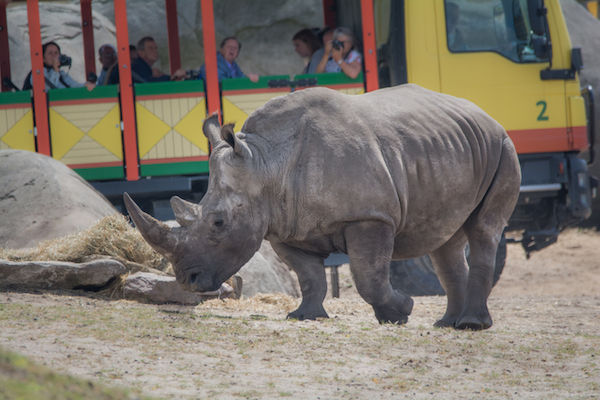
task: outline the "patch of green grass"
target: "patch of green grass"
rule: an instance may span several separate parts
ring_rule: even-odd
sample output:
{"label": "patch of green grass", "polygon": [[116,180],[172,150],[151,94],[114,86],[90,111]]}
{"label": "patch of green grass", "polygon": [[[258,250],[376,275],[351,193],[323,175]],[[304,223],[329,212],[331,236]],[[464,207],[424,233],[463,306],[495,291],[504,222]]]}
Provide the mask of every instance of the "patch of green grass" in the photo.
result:
{"label": "patch of green grass", "polygon": [[45,367],[36,364],[22,356],[0,349],[0,398],[5,399],[35,400],[40,399],[91,400],[131,399],[136,398],[150,399],[146,397],[140,397],[139,393],[126,390],[109,388],[90,381],[76,378],[66,375],[58,374]]}

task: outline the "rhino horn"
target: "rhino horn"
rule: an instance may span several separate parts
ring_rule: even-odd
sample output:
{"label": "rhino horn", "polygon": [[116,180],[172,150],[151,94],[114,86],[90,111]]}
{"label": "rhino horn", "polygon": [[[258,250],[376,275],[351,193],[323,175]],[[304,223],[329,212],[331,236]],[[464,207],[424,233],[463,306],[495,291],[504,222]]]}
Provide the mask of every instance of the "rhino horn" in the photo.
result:
{"label": "rhino horn", "polygon": [[217,113],[213,113],[210,117],[205,120],[203,126],[203,131],[205,135],[208,139],[212,147],[216,147],[218,143],[222,140],[221,135],[221,128],[218,115]]}
{"label": "rhino horn", "polygon": [[187,226],[189,225],[199,218],[200,214],[198,211],[199,206],[193,203],[184,200],[177,196],[171,198],[170,202],[177,221],[181,226]]}
{"label": "rhino horn", "polygon": [[124,193],[123,197],[125,206],[136,226],[146,241],[155,249],[162,253],[173,253],[178,242],[176,233],[172,229],[141,210],[128,194],[129,193]]}

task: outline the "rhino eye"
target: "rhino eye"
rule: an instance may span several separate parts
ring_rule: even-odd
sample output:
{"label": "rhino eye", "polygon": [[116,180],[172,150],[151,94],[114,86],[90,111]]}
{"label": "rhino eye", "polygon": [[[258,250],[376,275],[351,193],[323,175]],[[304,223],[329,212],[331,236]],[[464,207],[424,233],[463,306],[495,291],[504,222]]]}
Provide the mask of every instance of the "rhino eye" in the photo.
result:
{"label": "rhino eye", "polygon": [[222,227],[224,223],[225,222],[221,219],[216,219],[218,220],[215,220],[213,224],[214,224],[214,226],[218,227]]}

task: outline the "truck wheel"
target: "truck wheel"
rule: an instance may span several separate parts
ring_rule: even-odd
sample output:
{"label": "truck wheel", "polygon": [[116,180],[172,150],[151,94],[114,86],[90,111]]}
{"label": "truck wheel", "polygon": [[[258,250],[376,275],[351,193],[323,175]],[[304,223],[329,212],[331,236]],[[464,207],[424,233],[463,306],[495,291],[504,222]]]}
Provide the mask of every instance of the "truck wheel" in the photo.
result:
{"label": "truck wheel", "polygon": [[[445,293],[435,273],[429,256],[422,257],[399,261],[392,261],[390,268],[390,282],[395,289],[398,289],[411,296],[445,295]],[[505,236],[503,235],[498,247],[494,272],[493,286],[498,281],[503,270],[505,264],[507,253],[507,249]],[[469,249],[468,245],[465,251],[469,260]]]}

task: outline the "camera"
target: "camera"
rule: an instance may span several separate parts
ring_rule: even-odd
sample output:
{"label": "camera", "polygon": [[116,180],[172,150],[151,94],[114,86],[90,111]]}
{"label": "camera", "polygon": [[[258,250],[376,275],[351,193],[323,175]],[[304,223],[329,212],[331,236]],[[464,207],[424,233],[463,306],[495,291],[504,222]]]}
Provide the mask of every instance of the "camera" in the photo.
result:
{"label": "camera", "polygon": [[59,58],[60,67],[65,66],[71,67],[72,62],[72,58],[66,55],[62,54],[61,54]]}
{"label": "camera", "polygon": [[337,50],[339,50],[343,48],[343,42],[339,40],[332,40],[332,47]]}

